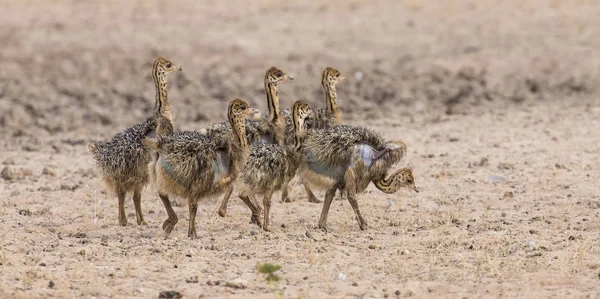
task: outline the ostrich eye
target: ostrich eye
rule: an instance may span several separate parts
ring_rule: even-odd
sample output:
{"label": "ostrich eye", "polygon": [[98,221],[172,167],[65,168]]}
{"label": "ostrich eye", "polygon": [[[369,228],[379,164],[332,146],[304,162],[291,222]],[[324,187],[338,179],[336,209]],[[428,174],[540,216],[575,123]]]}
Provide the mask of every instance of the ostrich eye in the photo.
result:
{"label": "ostrich eye", "polygon": [[172,66],[171,62],[170,64],[169,62],[166,66],[167,68],[171,68]]}

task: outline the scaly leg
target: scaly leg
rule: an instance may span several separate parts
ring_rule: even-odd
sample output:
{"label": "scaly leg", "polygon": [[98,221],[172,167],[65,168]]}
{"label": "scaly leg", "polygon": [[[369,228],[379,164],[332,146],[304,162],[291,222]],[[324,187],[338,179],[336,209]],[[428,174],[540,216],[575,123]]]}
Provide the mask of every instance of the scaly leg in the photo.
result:
{"label": "scaly leg", "polygon": [[165,237],[168,237],[175,225],[178,221],[178,218],[172,207],[169,199],[167,195],[158,194],[161,199],[166,210],[168,215],[168,219],[164,221],[162,227],[165,232]]}
{"label": "scaly leg", "polygon": [[244,196],[240,195],[239,197],[250,209],[252,213],[251,219],[251,223],[256,224],[260,227],[262,228],[263,224],[260,217],[260,209],[248,196]]}
{"label": "scaly leg", "polygon": [[218,211],[219,216],[224,217],[226,217],[228,201],[234,189],[233,185],[230,185],[226,191],[222,200],[222,202]]}
{"label": "scaly leg", "polygon": [[127,225],[127,221],[126,217],[124,203],[125,205],[125,200],[126,192],[122,191],[118,191],[118,215],[119,223],[122,227]]}
{"label": "scaly leg", "polygon": [[272,191],[268,191],[265,195],[263,199],[263,205],[264,221],[263,230],[270,232],[271,231],[270,222],[270,212],[271,200],[273,192]]}
{"label": "scaly leg", "polygon": [[145,223],[141,209],[141,190],[137,189],[135,189],[133,195],[133,200],[135,208],[136,216],[138,225],[144,225],[147,223]]}
{"label": "scaly leg", "polygon": [[358,223],[361,230],[365,230],[369,227],[368,226],[365,220],[361,214],[359,210],[358,203],[356,198],[356,194],[352,192],[348,192],[347,196],[351,206],[354,211],[355,212]]}
{"label": "scaly leg", "polygon": [[328,230],[327,225],[327,218],[329,209],[335,195],[337,189],[336,185],[330,189],[326,191],[324,203],[322,211],[319,222],[319,228],[325,231],[327,231]]}
{"label": "scaly leg", "polygon": [[322,201],[316,198],[316,197],[308,185],[304,185],[307,195],[309,202],[314,203],[322,203]]}
{"label": "scaly leg", "polygon": [[192,239],[196,239],[197,238],[195,226],[195,220],[198,206],[197,204],[197,200],[188,199],[189,211],[189,223],[188,234],[188,238]]}
{"label": "scaly leg", "polygon": [[294,201],[289,197],[289,181],[282,183],[282,188],[281,201],[284,202],[290,202]]}
{"label": "scaly leg", "polygon": [[282,202],[290,202],[294,201],[289,197],[289,185],[292,178],[291,178],[286,175],[284,178],[282,185],[282,191],[281,198]]}
{"label": "scaly leg", "polygon": [[305,182],[301,181],[305,189],[309,202],[314,203],[321,203],[322,201],[316,198],[316,197],[310,188]]}

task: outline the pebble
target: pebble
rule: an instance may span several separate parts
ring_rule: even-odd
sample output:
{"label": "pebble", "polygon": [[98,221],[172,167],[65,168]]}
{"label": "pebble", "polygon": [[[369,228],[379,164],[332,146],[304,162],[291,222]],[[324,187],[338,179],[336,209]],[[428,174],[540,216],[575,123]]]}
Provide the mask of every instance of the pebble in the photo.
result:
{"label": "pebble", "polygon": [[503,177],[494,175],[490,175],[486,177],[485,182],[488,183],[498,183],[503,181],[504,180]]}
{"label": "pebble", "polygon": [[161,291],[159,294],[158,298],[161,299],[179,299],[183,297],[181,293],[176,291]]}

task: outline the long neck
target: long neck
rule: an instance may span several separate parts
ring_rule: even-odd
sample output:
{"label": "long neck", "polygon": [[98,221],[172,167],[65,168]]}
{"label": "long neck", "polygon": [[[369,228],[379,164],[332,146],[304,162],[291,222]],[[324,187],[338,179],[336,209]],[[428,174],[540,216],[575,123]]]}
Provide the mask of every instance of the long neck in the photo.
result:
{"label": "long neck", "polygon": [[376,188],[383,192],[388,194],[392,194],[396,192],[400,189],[400,185],[398,184],[392,184],[396,175],[395,173],[388,178],[386,179],[385,177],[378,180],[373,181],[374,185],[376,186]]}
{"label": "long neck", "polygon": [[279,95],[277,85],[266,80],[265,81],[265,90],[267,97],[267,101],[269,112],[269,121],[273,128],[273,135],[274,143],[278,144],[282,144],[283,140],[283,124],[280,113],[279,106]]}
{"label": "long neck", "polygon": [[269,121],[274,124],[280,120],[278,90],[277,85],[266,80],[265,81],[265,90],[267,97],[267,101],[269,112]]}
{"label": "long neck", "polygon": [[158,68],[158,62],[156,62],[153,68],[153,79],[155,84],[156,92],[156,98],[155,102],[154,115],[156,116],[160,115],[166,118],[170,121],[173,121],[171,108],[167,96],[167,83],[166,74],[160,72]]}
{"label": "long neck", "polygon": [[249,149],[246,136],[245,127],[244,117],[233,116],[230,112],[229,119],[230,123],[233,129],[234,134],[236,142],[238,143],[241,150],[244,161],[248,157],[249,153]]}
{"label": "long neck", "polygon": [[327,80],[325,77],[322,82],[322,86],[325,94],[325,99],[326,111],[331,115],[333,115],[337,117],[338,112],[337,99],[337,94],[335,85]]}
{"label": "long neck", "polygon": [[303,128],[304,118],[299,117],[298,112],[299,111],[293,111],[292,115],[292,119],[294,128],[294,148],[296,151],[300,151],[302,147],[301,139],[302,137],[301,135],[303,131]]}

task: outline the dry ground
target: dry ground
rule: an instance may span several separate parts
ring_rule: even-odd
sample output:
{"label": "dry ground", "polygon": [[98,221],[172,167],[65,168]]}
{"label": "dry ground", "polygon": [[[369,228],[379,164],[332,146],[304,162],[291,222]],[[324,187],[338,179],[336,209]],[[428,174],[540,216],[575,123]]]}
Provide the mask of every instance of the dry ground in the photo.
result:
{"label": "dry ground", "polygon": [[[0,169],[0,297],[155,297],[163,290],[179,290],[185,298],[210,297],[360,297],[597,297],[600,292],[600,196],[597,183],[600,176],[600,106],[598,84],[600,69],[600,4],[594,1],[329,1],[23,1],[0,2]],[[264,71],[274,64],[298,78],[280,87],[283,106],[301,98],[314,105],[323,105],[318,75],[325,66],[337,67],[348,79],[337,87],[347,123],[372,127],[388,138],[403,138],[410,150],[402,166],[412,166],[421,194],[403,190],[390,197],[370,187],[359,199],[371,229],[360,231],[347,201],[335,201],[328,218],[332,232],[324,233],[315,228],[322,206],[308,203],[299,185],[293,190],[294,203],[273,203],[274,232],[267,234],[248,224],[249,213],[239,200],[231,200],[228,218],[217,217],[218,200],[204,201],[198,216],[199,240],[186,240],[186,204],[175,208],[181,219],[170,239],[162,239],[160,227],[167,214],[150,186],[143,195],[143,208],[148,225],[117,226],[117,201],[106,194],[84,144],[90,140],[103,140],[150,114],[154,97],[150,74],[151,62],[160,54],[183,66],[184,72],[172,77],[169,93],[179,129],[198,129],[212,121],[222,120],[227,102],[238,95],[265,110],[262,82]],[[280,264],[282,280],[272,290],[254,266],[265,262]],[[245,290],[212,282],[244,280]],[[133,203],[127,202],[128,219],[134,223]]]}

